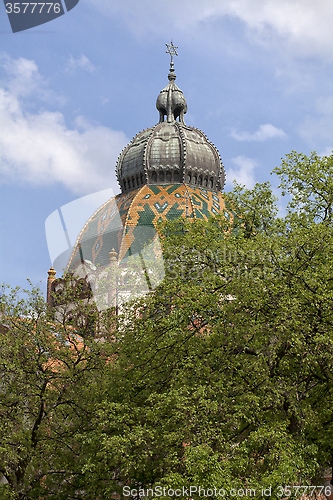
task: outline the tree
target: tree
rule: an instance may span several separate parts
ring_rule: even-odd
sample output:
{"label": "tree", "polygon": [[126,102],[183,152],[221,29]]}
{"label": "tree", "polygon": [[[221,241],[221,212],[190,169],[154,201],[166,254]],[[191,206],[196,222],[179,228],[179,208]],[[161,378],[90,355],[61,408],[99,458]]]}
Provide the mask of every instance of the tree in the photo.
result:
{"label": "tree", "polygon": [[123,310],[118,326],[119,355],[104,383],[106,398],[96,406],[92,429],[81,442],[89,456],[88,442],[97,460],[90,455],[90,485],[103,498],[109,498],[112,492],[124,493],[124,485],[136,489],[161,486],[175,489],[192,485],[225,490],[227,497],[231,489],[254,491],[262,497],[262,488],[272,488],[269,496],[276,499],[288,494],[280,488],[292,484],[293,495],[299,497],[305,492],[295,486],[320,483],[324,469],[332,467],[333,379],[333,302],[333,234],[332,230],[333,172],[333,156],[321,158],[313,154],[308,158],[293,151],[275,171],[281,178],[281,188],[291,197],[285,217],[280,217],[269,184],[256,185],[252,191],[238,186],[227,197],[230,220],[223,217],[191,223],[181,219],[164,227],[164,252],[167,274],[163,284],[147,298]]}
{"label": "tree", "polygon": [[[61,323],[51,323],[35,294],[27,307],[13,296],[1,298],[1,323],[6,329],[1,342],[0,424],[4,438],[0,443],[0,469],[10,483],[3,490],[9,498],[70,498],[95,500],[110,499],[116,492],[124,497],[139,498],[147,488],[155,488],[155,496],[174,497],[171,492],[179,488],[184,498],[200,498],[199,486],[211,497],[239,498],[243,496],[281,498],[289,496],[301,497],[305,490],[297,486],[322,484],[323,470],[332,467],[333,369],[333,234],[332,230],[333,156],[321,158],[313,154],[308,158],[293,151],[276,171],[281,179],[281,188],[290,198],[285,216],[280,218],[269,183],[257,184],[251,191],[236,185],[232,193],[226,195],[228,216],[193,222],[178,220],[161,227],[166,274],[163,284],[140,300],[122,305],[117,321],[106,311],[96,317],[96,325],[101,324],[104,342],[82,338],[73,344],[76,321],[69,328],[66,318],[79,318],[84,311],[73,312],[73,300]],[[112,341],[107,342],[107,332],[111,332]]]}
{"label": "tree", "polygon": [[[61,324],[50,319],[42,296],[36,289],[32,289],[27,299],[22,299],[17,289],[9,291],[3,286],[0,298],[0,477],[0,499],[54,499],[82,498],[80,493],[82,473],[80,444],[75,435],[89,426],[89,418],[93,410],[90,395],[92,391],[97,391],[99,380],[103,375],[105,356],[99,344],[81,336],[77,332],[64,318]],[[76,312],[81,306],[76,302]]]}

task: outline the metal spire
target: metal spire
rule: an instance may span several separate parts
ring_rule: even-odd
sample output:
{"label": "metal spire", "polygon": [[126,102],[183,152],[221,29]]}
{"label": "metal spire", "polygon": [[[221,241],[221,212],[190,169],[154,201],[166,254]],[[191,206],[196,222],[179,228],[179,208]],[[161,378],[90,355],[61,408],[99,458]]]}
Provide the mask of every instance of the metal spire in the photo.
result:
{"label": "metal spire", "polygon": [[166,53],[169,53],[171,57],[170,70],[172,73],[174,70],[173,56],[178,56],[176,49],[178,49],[178,47],[176,47],[173,45],[173,41],[171,39],[171,44],[164,44],[166,45],[168,50],[167,49]]}

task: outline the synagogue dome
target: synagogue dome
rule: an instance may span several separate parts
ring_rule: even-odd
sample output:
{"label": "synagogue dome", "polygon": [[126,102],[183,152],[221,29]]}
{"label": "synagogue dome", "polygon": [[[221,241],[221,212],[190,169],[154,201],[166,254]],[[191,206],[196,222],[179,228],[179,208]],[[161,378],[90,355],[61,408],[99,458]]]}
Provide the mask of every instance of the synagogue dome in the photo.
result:
{"label": "synagogue dome", "polygon": [[160,93],[157,99],[156,106],[159,113],[159,121],[156,125],[137,134],[121,153],[116,164],[116,175],[122,192],[107,202],[94,213],[85,224],[78,238],[67,266],[68,271],[74,270],[80,261],[88,261],[93,265],[103,267],[108,265],[111,251],[117,255],[118,263],[125,263],[130,256],[141,252],[147,242],[157,237],[157,225],[162,220],[172,220],[181,216],[189,220],[204,219],[221,214],[228,218],[235,216],[231,209],[225,205],[222,191],[225,181],[225,171],[218,151],[201,130],[185,124],[184,117],[187,111],[187,104],[184,94],[175,83],[176,78],[172,57],[177,54],[172,42],[167,51],[171,56],[171,62],[167,85]]}

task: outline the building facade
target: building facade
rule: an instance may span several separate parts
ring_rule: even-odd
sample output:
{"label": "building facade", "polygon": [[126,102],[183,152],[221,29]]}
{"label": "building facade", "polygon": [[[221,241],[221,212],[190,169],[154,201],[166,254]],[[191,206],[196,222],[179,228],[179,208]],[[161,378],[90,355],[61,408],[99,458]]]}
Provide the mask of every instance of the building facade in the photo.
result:
{"label": "building facade", "polygon": [[[102,276],[109,272],[110,264],[115,262],[124,269],[134,255],[140,256],[147,278],[152,267],[151,252],[147,262],[142,260],[142,253],[147,244],[158,239],[157,227],[160,221],[171,220],[182,217],[192,221],[222,214],[227,218],[234,217],[230,208],[226,208],[222,192],[225,182],[225,171],[218,150],[198,128],[186,125],[184,117],[187,111],[187,104],[184,94],[175,83],[176,77],[173,60],[177,48],[171,43],[167,52],[172,56],[167,86],[158,94],[156,106],[160,119],[155,126],[139,132],[120,154],[116,167],[116,174],[121,193],[107,201],[93,213],[80,232],[67,266],[67,272],[75,273],[82,278],[87,276],[88,281],[96,283],[96,273]],[[57,281],[52,270],[49,273],[48,295],[57,288]],[[110,290],[107,302],[118,303],[119,297],[110,299]],[[114,289],[111,295],[115,297],[117,293]],[[162,277],[160,273],[155,283]],[[148,283],[148,290],[153,285]]]}

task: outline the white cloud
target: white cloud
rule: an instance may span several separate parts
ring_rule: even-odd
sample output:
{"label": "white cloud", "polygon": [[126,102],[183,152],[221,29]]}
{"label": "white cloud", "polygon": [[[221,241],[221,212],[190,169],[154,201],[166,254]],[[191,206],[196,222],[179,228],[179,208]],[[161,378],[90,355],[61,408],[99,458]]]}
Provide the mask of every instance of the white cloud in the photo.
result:
{"label": "white cloud", "polygon": [[232,188],[233,182],[235,180],[240,184],[245,186],[250,189],[254,187],[255,183],[254,172],[254,168],[258,165],[253,159],[243,156],[239,156],[231,160],[238,168],[234,169],[230,168],[226,170],[226,184],[227,188]]}
{"label": "white cloud", "polygon": [[[26,97],[29,88],[34,100],[41,87],[42,78],[35,63],[26,59],[12,60],[7,58],[4,67],[12,84],[0,89],[0,182],[24,182],[39,185],[49,185],[60,183],[76,194],[85,194],[112,186],[117,193],[118,189],[114,176],[115,163],[120,151],[128,141],[124,133],[120,131],[115,131],[100,125],[94,125],[79,117],[73,129],[68,128],[62,113],[45,111],[33,114],[28,111],[22,93]],[[30,82],[23,92],[22,82]]]}
{"label": "white cloud", "polygon": [[[111,2],[107,0],[88,0],[94,8],[98,8],[103,14],[121,17],[135,35],[151,33],[170,36],[170,32],[183,32],[187,37],[195,32],[195,37],[206,36],[204,30],[197,30],[197,25],[227,17],[237,19],[244,23],[250,38],[254,42],[266,45],[275,44],[277,40],[286,44],[289,50],[284,55],[296,54],[307,57],[314,54],[318,54],[332,59],[333,32],[332,28],[333,4],[332,0],[321,0],[317,2],[310,0],[210,0],[203,1],[199,0],[170,0],[166,2],[156,2],[156,0],[146,0],[142,3],[135,0],[115,0]],[[220,50],[221,46],[216,47]]]}
{"label": "white cloud", "polygon": [[70,56],[68,61],[67,70],[71,72],[77,70],[75,69],[79,69],[92,73],[94,72],[96,68],[86,56],[82,54],[80,58],[76,59],[73,58],[73,56]]}
{"label": "white cloud", "polygon": [[234,128],[230,134],[230,136],[239,141],[264,141],[268,139],[280,137],[278,138],[286,138],[287,136],[285,132],[281,129],[277,128],[271,124],[263,124],[265,125],[260,125],[259,129],[255,133],[243,132],[237,133]]}
{"label": "white cloud", "polygon": [[47,89],[47,82],[39,73],[36,63],[32,60],[28,60],[24,58],[13,59],[5,54],[0,54],[0,65],[3,69],[5,73],[5,80],[2,84],[4,88],[8,90],[12,96],[18,97],[22,98],[32,94],[40,99],[46,100],[50,94],[50,90]]}

